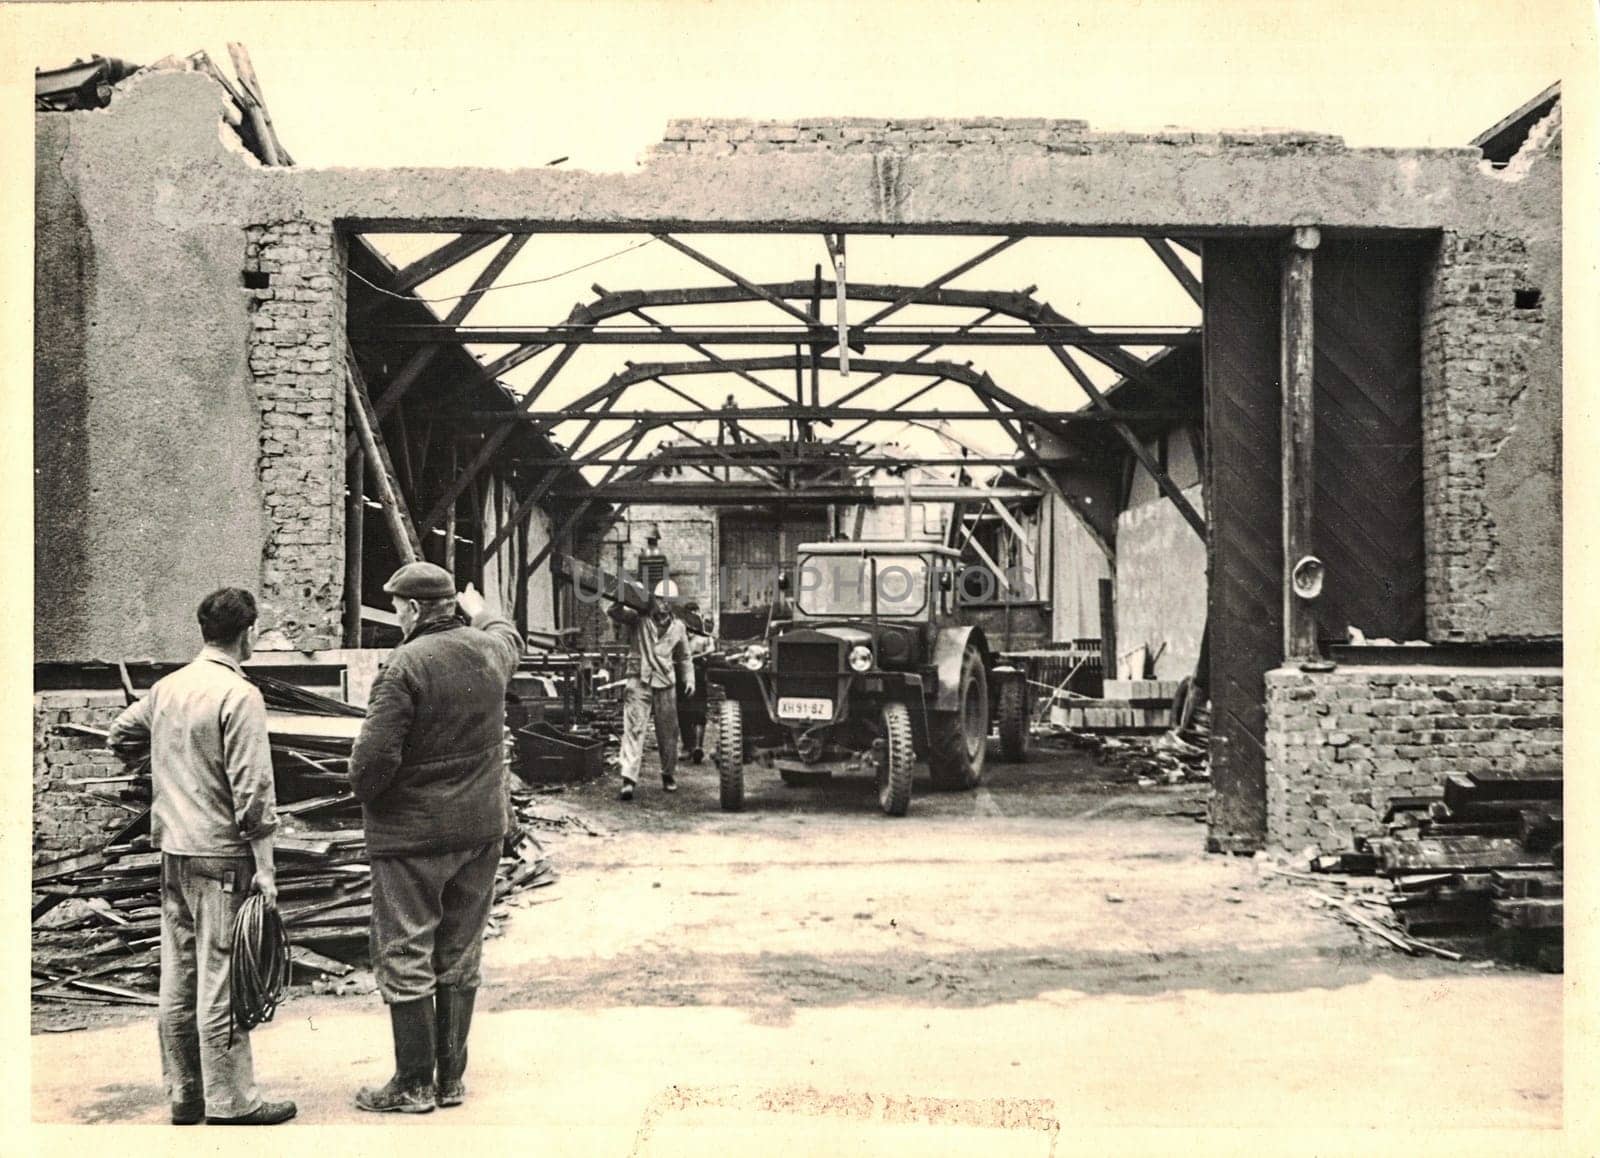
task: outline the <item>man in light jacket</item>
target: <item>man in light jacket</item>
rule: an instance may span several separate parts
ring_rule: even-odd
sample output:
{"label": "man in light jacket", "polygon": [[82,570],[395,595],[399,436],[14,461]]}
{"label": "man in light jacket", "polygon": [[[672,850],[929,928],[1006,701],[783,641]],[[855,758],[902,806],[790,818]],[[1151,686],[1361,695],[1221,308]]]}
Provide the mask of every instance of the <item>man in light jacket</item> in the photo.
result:
{"label": "man in light jacket", "polygon": [[372,956],[378,989],[390,1012],[396,1071],[387,1084],[358,1092],[356,1105],[373,1112],[422,1113],[463,1102],[468,1033],[480,977],[481,952],[503,840],[510,829],[503,741],[506,690],[523,649],[519,634],[470,584],[457,598],[452,575],[432,563],[416,562],[399,568],[386,585],[405,636],[373,684],[367,715],[353,749],[348,779],[360,800],[372,870]]}
{"label": "man in light jacket", "polygon": [[107,744],[127,761],[149,753],[152,781],[151,842],[161,854],[161,960],[158,1022],[163,1071],[173,1124],[274,1125],[295,1117],[295,1103],[263,1101],[256,1086],[249,1032],[233,1027],[231,1011],[232,930],[234,919],[253,887],[269,905],[277,904],[273,836],[277,825],[274,778],[265,706],[261,692],[245,678],[240,664],[253,653],[257,607],[250,591],[225,587],[206,596],[196,612],[205,644],[194,661],[157,682],[147,695],[127,708],[111,726]]}

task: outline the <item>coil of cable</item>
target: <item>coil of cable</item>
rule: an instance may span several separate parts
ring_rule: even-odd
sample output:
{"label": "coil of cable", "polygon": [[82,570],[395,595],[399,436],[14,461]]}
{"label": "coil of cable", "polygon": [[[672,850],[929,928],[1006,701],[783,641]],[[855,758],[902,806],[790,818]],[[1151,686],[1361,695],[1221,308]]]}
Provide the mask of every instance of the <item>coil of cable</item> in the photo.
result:
{"label": "coil of cable", "polygon": [[268,907],[260,894],[253,894],[245,900],[234,919],[230,970],[232,1031],[246,1031],[272,1019],[288,988],[291,970],[289,939],[276,907]]}

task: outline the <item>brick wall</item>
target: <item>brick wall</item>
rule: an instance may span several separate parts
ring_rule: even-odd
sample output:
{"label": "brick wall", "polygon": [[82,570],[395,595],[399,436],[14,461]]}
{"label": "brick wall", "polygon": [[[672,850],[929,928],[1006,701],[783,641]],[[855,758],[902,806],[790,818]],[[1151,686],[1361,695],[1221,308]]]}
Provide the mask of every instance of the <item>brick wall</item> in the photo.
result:
{"label": "brick wall", "polygon": [[1310,844],[1327,853],[1350,847],[1351,833],[1379,827],[1388,798],[1438,787],[1447,774],[1497,770],[1552,772],[1562,768],[1563,676],[1557,669],[1500,669],[1349,666],[1329,673],[1310,674],[1284,668],[1266,674],[1268,844],[1298,853]]}
{"label": "brick wall", "polygon": [[1422,405],[1424,454],[1424,517],[1427,563],[1427,635],[1431,641],[1482,641],[1489,637],[1497,590],[1497,522],[1487,502],[1486,467],[1517,428],[1516,400],[1529,385],[1529,355],[1541,339],[1545,322],[1542,308],[1518,308],[1517,291],[1530,289],[1526,245],[1519,239],[1493,235],[1465,236],[1448,232],[1442,237],[1423,302],[1422,365]]}
{"label": "brick wall", "polygon": [[[685,506],[636,504],[626,509],[625,516],[606,526],[594,528],[574,543],[574,555],[613,573],[619,569],[618,546],[622,546],[620,568],[628,577],[638,578],[641,556],[659,554],[667,558],[669,576],[678,585],[681,599],[695,599],[704,611],[715,613],[719,605],[717,517],[715,511]],[[595,647],[614,642],[613,624],[604,616],[604,604],[575,603],[576,625],[581,627],[580,646]],[[658,539],[654,547],[648,542],[652,534]]]}
{"label": "brick wall", "polygon": [[260,476],[268,523],[259,594],[262,650],[316,650],[340,646],[344,550],[343,514],[345,381],[337,335],[342,335],[345,309],[340,242],[331,228],[304,221],[249,227],[246,270],[264,284],[253,288],[249,362],[261,410]]}
{"label": "brick wall", "polygon": [[122,763],[96,739],[59,734],[57,724],[69,723],[106,729],[124,707],[123,693],[119,692],[43,692],[33,696],[33,859],[35,863],[93,847],[134,818],[140,808],[130,803],[112,803],[121,785],[73,785],[71,781],[121,775]]}
{"label": "brick wall", "polygon": [[1042,118],[900,119],[864,118],[811,118],[791,122],[726,119],[677,119],[669,122],[663,141],[652,149],[654,156],[677,154],[716,155],[777,152],[939,150],[974,147],[1002,148],[1015,155],[1060,153],[1087,154],[1099,148],[1122,146],[1211,146],[1230,149],[1249,148],[1282,151],[1336,151],[1345,148],[1339,136],[1299,131],[1259,131],[1204,133],[1174,128],[1152,133],[1092,132],[1083,120]]}

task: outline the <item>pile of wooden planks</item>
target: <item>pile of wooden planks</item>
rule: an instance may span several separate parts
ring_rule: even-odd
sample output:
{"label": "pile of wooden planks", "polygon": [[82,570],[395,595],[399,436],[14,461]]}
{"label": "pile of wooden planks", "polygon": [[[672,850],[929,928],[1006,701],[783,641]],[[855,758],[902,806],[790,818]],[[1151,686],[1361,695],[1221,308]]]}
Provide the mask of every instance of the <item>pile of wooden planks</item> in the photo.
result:
{"label": "pile of wooden planks", "polygon": [[1562,783],[1561,775],[1476,772],[1448,775],[1436,792],[1390,798],[1384,819],[1385,831],[1355,837],[1353,851],[1315,858],[1315,871],[1382,875],[1392,882],[1394,891],[1386,900],[1406,933],[1511,930],[1538,951],[1542,964],[1559,960],[1559,936],[1563,919],[1563,850]]}
{"label": "pile of wooden planks", "polygon": [[[160,853],[150,850],[148,835],[38,868],[34,877],[34,895],[74,904],[35,910],[33,996],[39,1000],[154,1005],[160,934]],[[291,940],[297,975],[316,974],[340,977],[368,964],[368,933],[371,916],[371,874],[361,829],[332,828],[281,832],[275,842],[280,911]],[[501,859],[496,887],[497,903],[519,890],[553,884],[557,876],[541,845],[529,834],[518,832]]]}
{"label": "pile of wooden planks", "polygon": [[[371,908],[371,876],[362,829],[338,825],[358,808],[345,780],[349,757],[364,711],[265,677],[255,676],[269,707],[269,727],[281,826],[275,842],[280,911],[293,946],[293,960],[299,970],[338,978],[366,965]],[[160,933],[160,853],[151,848],[149,807],[102,846],[35,867],[33,877],[33,996],[42,1001],[154,1005]],[[524,833],[507,842],[496,888],[497,901],[521,889],[554,883],[557,875],[538,842]],[[151,792],[148,759],[131,766],[122,798],[149,803]],[[76,733],[105,738],[105,733],[68,724]],[[516,804],[519,819],[530,804]]]}

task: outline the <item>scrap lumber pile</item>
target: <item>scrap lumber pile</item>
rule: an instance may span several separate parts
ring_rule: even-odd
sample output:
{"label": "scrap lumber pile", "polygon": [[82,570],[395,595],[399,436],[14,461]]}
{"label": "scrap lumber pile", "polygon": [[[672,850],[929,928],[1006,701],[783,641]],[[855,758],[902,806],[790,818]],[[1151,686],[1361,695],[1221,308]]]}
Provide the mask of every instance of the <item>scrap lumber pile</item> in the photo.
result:
{"label": "scrap lumber pile", "polygon": [[1155,730],[1170,728],[1173,723],[1173,702],[1180,689],[1180,681],[1147,679],[1125,680],[1107,680],[1103,681],[1103,696],[1097,699],[1075,697],[1069,701],[1055,703],[1052,708],[1052,721],[1069,730],[1094,732]]}
{"label": "scrap lumber pile", "polygon": [[[1142,787],[1209,781],[1210,713],[1206,704],[1189,704],[1180,721],[1156,735],[1140,734],[1142,728],[1118,729],[1116,734],[1102,728],[1071,728],[1063,724],[1063,701],[1057,696],[1048,723],[1034,728],[1039,739],[1069,745],[1094,752],[1105,763],[1118,770],[1127,781]],[[1170,706],[1162,717],[1171,719]],[[1154,683],[1158,681],[1120,681]]]}
{"label": "scrap lumber pile", "polygon": [[1523,774],[1500,771],[1447,776],[1437,792],[1389,799],[1382,832],[1356,836],[1353,850],[1316,858],[1311,866],[1317,872],[1377,875],[1389,879],[1394,890],[1386,899],[1402,933],[1496,933],[1498,943],[1516,955],[1535,957],[1543,967],[1559,969],[1563,918],[1563,856],[1562,777],[1558,774]]}
{"label": "scrap lumber pile", "polygon": [[[338,819],[357,807],[344,778],[352,744],[364,711],[254,674],[267,702],[281,826],[274,843],[280,911],[293,945],[292,959],[299,972],[341,978],[367,965],[372,878],[362,830]],[[33,878],[33,997],[42,1001],[155,1005],[160,933],[160,853],[151,848],[149,807],[101,847],[35,867]],[[537,840],[520,830],[507,842],[496,885],[497,903],[519,890],[553,884],[557,875]],[[131,771],[124,797],[150,801],[148,760]],[[531,803],[513,798],[519,822],[531,815]],[[105,735],[77,727],[78,734]]]}

